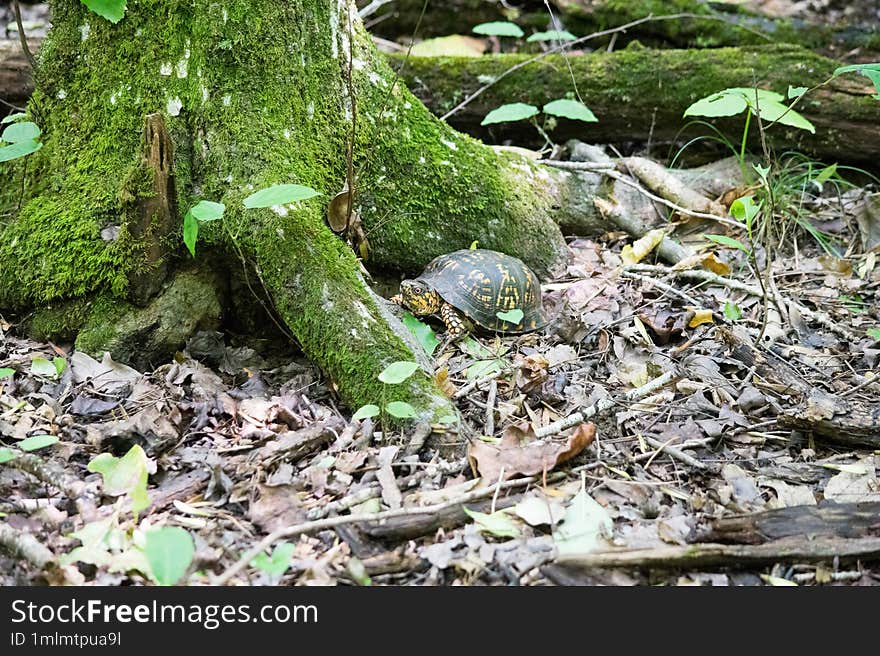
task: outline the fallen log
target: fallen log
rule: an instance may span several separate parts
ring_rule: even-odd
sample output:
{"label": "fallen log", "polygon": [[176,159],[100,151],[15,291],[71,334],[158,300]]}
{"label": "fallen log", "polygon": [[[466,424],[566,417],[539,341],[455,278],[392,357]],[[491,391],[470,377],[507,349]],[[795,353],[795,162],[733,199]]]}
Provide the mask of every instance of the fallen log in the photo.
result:
{"label": "fallen log", "polygon": [[[496,144],[509,139],[520,145],[540,146],[544,139],[527,121],[480,126],[481,121],[492,110],[505,103],[522,102],[541,107],[548,102],[571,94],[575,82],[580,96],[599,119],[595,124],[561,119],[549,135],[558,143],[575,138],[594,143],[646,142],[669,144],[710,133],[705,125],[694,125],[685,130],[684,110],[694,101],[729,87],[760,87],[786,94],[790,85],[811,87],[830,78],[838,63],[797,46],[776,46],[695,50],[652,50],[632,48],[616,52],[573,56],[550,55],[528,63],[530,55],[501,55],[464,58],[409,57],[403,75],[410,88],[436,114],[446,117],[450,125]],[[880,103],[872,97],[876,92],[866,77],[847,73],[808,95],[798,106],[798,110],[815,125],[815,134],[777,124],[766,132],[769,145],[779,150],[797,149],[823,159],[871,164],[876,161],[876,144],[880,142]],[[736,143],[742,131],[743,116],[714,120],[715,125]],[[759,149],[759,133],[753,122],[749,144]],[[403,55],[391,55],[396,67],[402,65]],[[504,74],[514,66],[522,66],[513,72]],[[461,103],[480,91],[469,103]]]}
{"label": "fallen log", "polygon": [[825,502],[817,506],[795,506],[748,514],[716,519],[704,530],[695,534],[694,541],[705,542],[750,544],[762,544],[771,540],[786,538],[799,535],[812,537],[821,535],[842,538],[880,537],[880,502],[850,503]]}

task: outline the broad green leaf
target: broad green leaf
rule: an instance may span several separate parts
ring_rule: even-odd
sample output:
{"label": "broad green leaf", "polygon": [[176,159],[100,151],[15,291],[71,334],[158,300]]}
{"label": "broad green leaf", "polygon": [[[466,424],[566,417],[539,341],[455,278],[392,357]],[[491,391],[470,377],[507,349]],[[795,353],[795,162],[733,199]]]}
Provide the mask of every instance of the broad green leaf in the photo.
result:
{"label": "broad green leaf", "polygon": [[14,122],[19,121],[27,117],[27,113],[19,112],[8,115],[1,120],[0,119],[0,124],[5,124]]}
{"label": "broad green leaf", "polygon": [[412,332],[416,339],[429,356],[432,354],[440,342],[431,326],[421,321],[410,313],[406,313],[403,318],[403,324]]}
{"label": "broad green leaf", "polygon": [[508,538],[515,538],[520,536],[521,532],[519,527],[514,519],[503,509],[490,514],[470,510],[465,506],[461,506],[464,511],[477,525],[481,532],[488,533],[497,537]]}
{"label": "broad green leaf", "polygon": [[88,471],[99,473],[103,476],[103,493],[112,496],[120,496],[127,493],[132,501],[132,511],[137,513],[149,506],[150,502],[147,493],[147,484],[148,474],[155,468],[153,464],[139,445],[135,445],[120,459],[108,453],[100,454],[90,461],[87,467]]}
{"label": "broad green leaf", "polygon": [[532,105],[523,103],[513,103],[503,105],[489,112],[480,124],[485,125],[523,120],[530,118],[538,114],[538,108]]}
{"label": "broad green leaf", "polygon": [[273,551],[271,557],[262,552],[251,561],[252,565],[269,575],[277,577],[283,575],[290,565],[291,558],[295,550],[295,545],[288,542],[284,542],[277,545]]}
{"label": "broad green leaf", "polygon": [[398,361],[390,364],[378,375],[378,379],[382,382],[388,384],[399,384],[411,377],[419,367],[418,363],[409,361]]}
{"label": "broad green leaf", "polygon": [[52,435],[34,435],[18,442],[17,447],[26,452],[29,452],[44,448],[55,444],[59,442],[59,438]]}
{"label": "broad green leaf", "polygon": [[724,303],[723,311],[723,315],[727,320],[732,321],[736,321],[740,319],[742,315],[740,308],[733,302],[728,301]]}
{"label": "broad green leaf", "polygon": [[352,421],[357,421],[377,416],[380,412],[380,408],[376,405],[372,404],[367,404],[357,410],[352,417]]}
{"label": "broad green leaf", "polygon": [[52,361],[56,371],[56,374],[60,376],[66,368],[67,364],[66,359],[61,357],[55,356]]}
{"label": "broad green leaf", "polygon": [[14,123],[5,128],[0,136],[0,140],[13,144],[25,142],[38,139],[41,134],[40,128],[34,122],[21,122]]}
{"label": "broad green leaf", "polygon": [[25,156],[41,149],[43,144],[35,140],[30,140],[16,143],[6,146],[0,147],[0,163],[13,160]]}
{"label": "broad green leaf", "polygon": [[577,37],[569,32],[564,30],[547,30],[549,31],[538,32],[531,35],[527,38],[527,42],[550,41],[571,41],[576,40]]}
{"label": "broad green leaf", "polygon": [[503,321],[508,322],[514,324],[518,324],[522,321],[524,314],[522,310],[518,308],[517,308],[504,312],[497,312],[496,316]]}
{"label": "broad green leaf", "polygon": [[766,181],[770,171],[772,167],[768,166],[764,166],[756,163],[757,164],[753,164],[753,167],[763,181]]}
{"label": "broad green leaf", "polygon": [[738,249],[748,253],[749,251],[748,247],[738,240],[723,235],[707,234],[703,234],[702,236],[707,239],[723,246]]}
{"label": "broad green leaf", "polygon": [[796,87],[790,85],[788,89],[787,95],[788,99],[793,99],[798,98],[804,94],[809,88],[801,86]]}
{"label": "broad green leaf", "polygon": [[834,71],[833,76],[834,77],[847,72],[857,72],[869,78],[877,91],[873,98],[880,100],[880,62],[874,63],[857,64],[840,67]]}
{"label": "broad green leaf", "polygon": [[784,100],[784,96],[776,92],[765,89],[746,87],[738,87],[724,90],[722,93],[740,94],[747,100],[750,106],[757,104],[761,105],[765,102],[780,102]]}
{"label": "broad green leaf", "polygon": [[115,24],[119,22],[123,17],[126,10],[126,0],[81,0],[90,10]]}
{"label": "broad green leaf", "polygon": [[13,376],[15,374],[15,370],[10,368],[0,368],[0,379],[2,379]]}
{"label": "broad green leaf", "polygon": [[189,532],[180,527],[169,526],[150,529],[145,534],[145,543],[143,549],[150,567],[154,579],[161,585],[174,585],[184,576],[192,561],[195,551],[195,547],[193,539]]}
{"label": "broad green leaf", "polygon": [[80,540],[82,546],[74,548],[71,552],[59,556],[59,563],[64,566],[77,561],[101,567],[109,564],[111,555],[108,549],[110,544],[118,533],[115,514],[109,517],[86,524],[80,529],[66,536]]}
{"label": "broad green leaf", "polygon": [[754,203],[753,196],[744,196],[737,199],[731,204],[730,213],[735,219],[749,225],[761,209],[762,203]]}
{"label": "broad green leaf", "polygon": [[473,357],[481,359],[485,359],[495,357],[494,353],[479,342],[478,342],[469,336],[464,341],[464,347],[466,352]]}
{"label": "broad green leaf", "polygon": [[689,106],[684,112],[684,116],[693,116],[716,117],[732,116],[743,112],[748,106],[746,100],[741,94],[724,92],[716,93],[701,99]]}
{"label": "broad green leaf", "polygon": [[243,202],[245,208],[251,209],[256,208],[263,208],[286,204],[311,198],[320,194],[313,189],[307,186],[292,184],[278,184],[258,191],[245,198]]}
{"label": "broad green leaf", "polygon": [[469,381],[481,378],[498,372],[502,370],[505,364],[503,360],[495,359],[490,360],[480,360],[469,366],[466,371],[466,377]]}
{"label": "broad green leaf", "polygon": [[55,364],[43,357],[37,356],[32,359],[30,371],[33,375],[54,378],[58,375]]}
{"label": "broad green leaf", "polygon": [[183,240],[192,257],[195,257],[195,248],[198,236],[199,228],[198,221],[190,210],[185,214],[183,228]]}
{"label": "broad green leaf", "polygon": [[[813,124],[800,114],[794,110],[790,110],[787,106],[780,102],[769,100],[759,102],[759,111],[762,121],[775,122],[793,127],[815,133],[815,128]],[[752,107],[753,113],[757,114],[756,108]]]}
{"label": "broad green leaf", "polygon": [[225,205],[221,203],[204,200],[202,200],[189,210],[196,219],[202,222],[212,221],[220,219],[224,216],[225,209]]}
{"label": "broad green leaf", "polygon": [[17,456],[16,452],[11,449],[4,447],[0,447],[0,465],[15,459]]}
{"label": "broad green leaf", "polygon": [[385,411],[390,415],[397,418],[411,418],[417,416],[417,412],[413,406],[406,402],[400,401],[391,401],[385,407]]}
{"label": "broad green leaf", "polygon": [[519,26],[514,23],[506,21],[496,21],[494,22],[482,23],[475,26],[472,30],[475,33],[483,35],[511,37],[518,38],[524,36],[524,32]]}
{"label": "broad green leaf", "polygon": [[876,341],[880,341],[880,329],[876,328],[871,328],[866,331],[867,335]]}
{"label": "broad green leaf", "polygon": [[553,537],[560,555],[569,554],[585,553],[596,550],[606,544],[605,538],[610,536],[613,524],[607,511],[582,489],[572,500],[566,510],[562,521],[553,533]]}
{"label": "broad green leaf", "polygon": [[557,99],[546,104],[543,108],[544,113],[560,117],[587,122],[597,122],[598,120],[591,110],[585,105],[578,101],[570,99]]}

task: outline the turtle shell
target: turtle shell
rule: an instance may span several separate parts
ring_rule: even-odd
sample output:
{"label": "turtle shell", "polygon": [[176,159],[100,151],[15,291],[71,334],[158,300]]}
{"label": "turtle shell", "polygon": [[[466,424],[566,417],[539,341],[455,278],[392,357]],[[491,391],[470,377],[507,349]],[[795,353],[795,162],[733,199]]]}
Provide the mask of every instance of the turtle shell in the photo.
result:
{"label": "turtle shell", "polygon": [[[519,259],[496,251],[484,249],[464,249],[440,256],[431,261],[417,280],[432,288],[447,302],[480,327],[502,333],[520,333],[540,329],[546,322],[542,313],[540,281],[534,272]],[[519,308],[524,313],[521,322],[515,323],[498,318],[497,314],[511,311]]]}

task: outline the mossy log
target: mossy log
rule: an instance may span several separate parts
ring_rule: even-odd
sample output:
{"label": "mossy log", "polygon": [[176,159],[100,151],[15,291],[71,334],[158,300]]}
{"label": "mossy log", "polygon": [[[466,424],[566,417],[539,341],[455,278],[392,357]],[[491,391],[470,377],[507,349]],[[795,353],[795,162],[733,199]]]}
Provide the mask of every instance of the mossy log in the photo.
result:
{"label": "mossy log", "polygon": [[[614,52],[564,57],[560,55],[546,56],[503,77],[447,119],[451,125],[472,135],[496,141],[512,139],[520,145],[543,144],[543,139],[526,121],[481,127],[480,123],[489,111],[505,103],[522,102],[539,106],[572,93],[574,81],[581,97],[599,119],[589,124],[561,119],[551,135],[559,144],[572,137],[593,143],[647,141],[669,143],[711,133],[706,126],[694,126],[683,132],[683,112],[692,102],[728,87],[750,87],[754,85],[786,94],[789,85],[810,87],[828,79],[840,64],[794,45],[696,50],[650,50],[636,47]],[[778,149],[797,149],[827,160],[874,164],[880,137],[880,103],[873,97],[876,92],[867,78],[850,73],[807,95],[796,109],[815,124],[816,134],[776,124],[766,132],[769,144]],[[416,95],[438,115],[445,115],[466,98],[513,67],[529,60],[530,55],[496,55],[471,58],[410,58],[404,71],[407,82]],[[742,134],[742,116],[713,122],[737,145]],[[750,144],[759,148],[759,132],[752,121]]]}
{"label": "mossy log", "polygon": [[[400,84],[360,23],[353,4],[340,0],[301,0],[281,3],[250,0],[130,0],[125,17],[115,25],[89,12],[79,0],[52,1],[53,27],[40,49],[29,113],[42,127],[44,148],[25,160],[0,164],[0,308],[17,312],[33,308],[63,308],[56,329],[70,332],[85,328],[87,350],[126,354],[110,324],[142,326],[142,307],[189,314],[194,303],[186,292],[159,304],[142,293],[161,284],[160,297],[178,288],[174,271],[191,259],[181,242],[183,213],[202,198],[226,204],[224,220],[202,225],[195,265],[224,273],[248,270],[250,293],[267,297],[279,321],[354,406],[384,398],[377,374],[392,361],[417,359],[414,345],[389,307],[366,284],[353,248],[325,225],[328,202],[345,186],[347,148],[355,115],[356,210],[370,245],[366,268],[415,272],[435,256],[472,243],[518,255],[543,276],[563,264],[566,252],[558,221],[566,221],[570,197],[583,195],[570,173],[544,170],[519,155],[498,153],[438,120]],[[394,399],[411,401],[427,419],[454,412],[425,369],[394,391]],[[305,184],[321,192],[318,197],[272,209],[244,209],[242,200],[258,189],[281,183]],[[157,131],[166,130],[169,147],[154,157],[150,149],[165,142]],[[234,306],[254,301],[235,294],[225,302]],[[210,293],[204,315],[211,321],[215,300]],[[134,319],[119,316],[131,302]],[[41,330],[51,335],[51,321],[43,320]],[[141,345],[149,342],[138,327]]]}

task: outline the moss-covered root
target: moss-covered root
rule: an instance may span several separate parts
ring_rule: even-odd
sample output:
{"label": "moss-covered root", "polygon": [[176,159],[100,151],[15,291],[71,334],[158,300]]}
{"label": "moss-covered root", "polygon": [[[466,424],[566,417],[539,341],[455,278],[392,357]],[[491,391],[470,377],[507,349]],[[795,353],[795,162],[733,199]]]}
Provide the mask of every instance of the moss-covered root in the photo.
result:
{"label": "moss-covered root", "polygon": [[422,419],[436,421],[443,416],[456,414],[453,405],[439,390],[426,369],[419,370],[405,383],[391,386],[381,383],[376,376],[393,361],[418,361],[413,349],[407,345],[406,328],[388,312],[383,310],[359,273],[359,265],[351,250],[326,227],[317,208],[302,208],[265,222],[265,235],[258,229],[254,237],[256,261],[262,278],[280,316],[300,343],[305,353],[323,369],[345,401],[353,408],[366,404],[382,405],[391,401],[406,401],[415,407]]}

